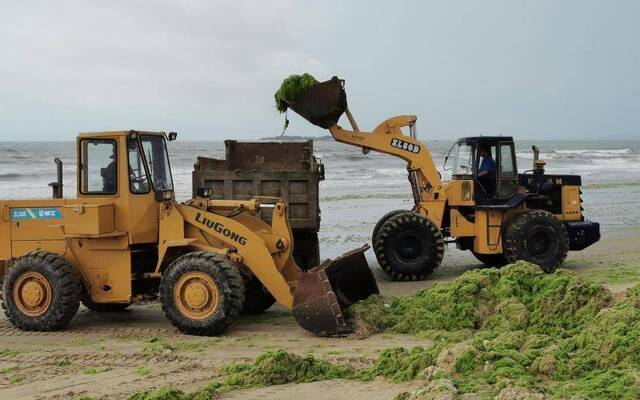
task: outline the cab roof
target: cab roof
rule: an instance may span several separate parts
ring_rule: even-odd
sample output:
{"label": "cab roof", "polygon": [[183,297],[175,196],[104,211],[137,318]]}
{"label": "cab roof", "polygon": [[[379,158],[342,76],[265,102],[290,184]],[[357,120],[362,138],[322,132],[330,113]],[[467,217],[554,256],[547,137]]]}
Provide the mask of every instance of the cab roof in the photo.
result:
{"label": "cab roof", "polygon": [[129,136],[128,135],[133,132],[137,132],[139,134],[143,134],[161,136],[166,136],[165,132],[142,131],[132,130],[127,130],[123,131],[112,131],[90,132],[83,132],[79,133],[78,137],[81,138],[109,137]]}
{"label": "cab roof", "polygon": [[481,144],[485,143],[508,142],[513,142],[513,136],[474,136],[472,137],[465,137],[458,139],[458,143],[465,143],[469,144],[476,143],[481,143]]}

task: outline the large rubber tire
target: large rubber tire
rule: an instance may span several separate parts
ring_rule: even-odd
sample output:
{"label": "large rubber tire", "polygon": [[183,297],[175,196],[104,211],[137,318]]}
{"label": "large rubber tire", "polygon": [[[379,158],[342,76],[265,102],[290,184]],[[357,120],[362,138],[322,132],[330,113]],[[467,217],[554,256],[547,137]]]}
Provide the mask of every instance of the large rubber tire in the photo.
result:
{"label": "large rubber tire", "polygon": [[506,265],[509,263],[506,258],[504,254],[481,254],[473,252],[472,253],[475,257],[487,267],[496,267],[498,268]]}
{"label": "large rubber tire", "polygon": [[404,212],[389,218],[380,228],[373,242],[375,255],[382,269],[394,280],[423,280],[435,270],[440,264],[444,255],[444,242],[442,234],[435,224],[426,218],[414,212]]}
{"label": "large rubber tire", "polygon": [[[79,308],[80,295],[82,288],[80,280],[74,268],[62,257],[56,254],[43,251],[35,251],[18,258],[9,268],[3,284],[2,306],[8,319],[18,328],[29,331],[54,331],[67,327]],[[25,304],[23,292],[20,287],[27,291],[27,284],[34,288],[39,298],[44,295],[45,299],[39,300],[31,309],[27,310]],[[21,311],[21,307],[28,312]]]}
{"label": "large rubber tire", "polygon": [[[205,336],[217,335],[222,333],[238,319],[243,307],[245,290],[244,283],[237,266],[231,261],[220,255],[201,251],[197,251],[182,256],[171,263],[163,275],[160,286],[160,301],[164,312],[167,317],[181,332],[192,335]],[[180,300],[184,296],[180,293],[176,293],[176,286],[182,284],[187,285],[184,280],[192,276],[206,283],[215,285],[215,296],[208,292],[208,298],[215,298],[215,304],[211,306],[211,313],[205,309],[200,316],[197,310],[190,315],[183,309],[189,305]],[[200,284],[199,290],[204,286]]]}
{"label": "large rubber tire", "polygon": [[401,213],[409,213],[413,211],[407,210],[394,210],[387,213],[380,218],[376,224],[373,230],[372,235],[372,243],[375,242],[375,239],[381,226],[385,223],[392,217]]}
{"label": "large rubber tire", "polygon": [[84,306],[90,310],[95,312],[110,313],[116,313],[125,311],[130,305],[130,303],[97,303],[93,302],[86,290],[83,290],[81,296],[81,301]]}
{"label": "large rubber tire", "polygon": [[277,300],[271,295],[257,278],[252,277],[252,279],[245,283],[245,298],[243,310],[243,314],[252,315],[258,315],[263,313],[273,305]]}
{"label": "large rubber tire", "polygon": [[569,248],[569,241],[566,229],[562,223],[552,214],[543,210],[529,210],[515,216],[504,232],[504,254],[509,263],[521,260],[529,261],[540,266],[545,272],[550,273],[562,264],[566,258]]}

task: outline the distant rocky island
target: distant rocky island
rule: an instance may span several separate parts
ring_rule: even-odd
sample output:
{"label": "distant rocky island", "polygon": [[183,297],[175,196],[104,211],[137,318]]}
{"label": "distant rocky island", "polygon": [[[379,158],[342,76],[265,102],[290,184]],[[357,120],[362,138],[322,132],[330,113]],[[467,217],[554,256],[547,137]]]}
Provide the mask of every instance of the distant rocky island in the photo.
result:
{"label": "distant rocky island", "polygon": [[265,137],[258,139],[261,141],[273,141],[284,142],[305,141],[309,140],[318,141],[331,141],[333,140],[332,136],[328,135],[322,136],[306,136],[288,135],[279,136]]}

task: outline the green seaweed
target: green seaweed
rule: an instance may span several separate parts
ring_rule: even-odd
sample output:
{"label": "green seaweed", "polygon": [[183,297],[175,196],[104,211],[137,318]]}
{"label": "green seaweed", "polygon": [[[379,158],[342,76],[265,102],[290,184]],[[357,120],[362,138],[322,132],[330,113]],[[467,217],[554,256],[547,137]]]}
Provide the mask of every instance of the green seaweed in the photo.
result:
{"label": "green seaweed", "polygon": [[[528,390],[556,397],[568,394],[591,398],[625,398],[626,394],[618,389],[629,386],[631,394],[640,389],[640,379],[635,371],[640,370],[640,285],[630,290],[624,299],[616,302],[608,289],[603,285],[586,281],[570,271],[560,270],[553,274],[545,274],[536,266],[523,261],[498,269],[473,270],[450,282],[441,283],[413,295],[390,298],[376,296],[355,305],[346,311],[353,326],[361,332],[370,333],[392,332],[411,333],[433,339],[437,345],[426,354],[412,356],[422,361],[414,365],[417,369],[441,365],[447,372],[460,393],[484,391],[489,395],[498,395],[501,390]],[[407,357],[396,350],[393,361],[381,357],[380,361],[401,373],[413,370],[401,364]],[[391,380],[399,380],[382,369],[368,371],[367,377],[383,376]],[[465,345],[459,346],[442,331],[451,333]],[[400,376],[412,379],[418,375],[411,372]],[[440,355],[432,355],[439,348],[443,349]],[[465,335],[457,334],[471,331]]]}
{"label": "green seaweed", "polygon": [[19,354],[17,351],[7,348],[0,348],[0,357],[13,357]]}
{"label": "green seaweed", "polygon": [[372,380],[377,377],[383,377],[393,382],[407,382],[415,379],[420,372],[433,364],[441,348],[435,347],[427,350],[421,347],[416,347],[410,350],[399,348],[388,349],[382,352],[372,367],[361,371],[356,375],[359,379],[367,381]]}
{"label": "green seaweed", "polygon": [[353,369],[347,366],[336,365],[324,360],[318,360],[311,356],[301,356],[289,353],[283,350],[277,350],[264,353],[251,363],[240,363],[230,364],[224,367],[223,371],[227,374],[224,380],[214,382],[197,391],[190,393],[185,393],[174,388],[162,388],[151,391],[146,391],[132,395],[128,400],[202,400],[216,398],[219,394],[233,390],[290,383],[302,383],[334,379],[352,379],[355,375]]}
{"label": "green seaweed", "polygon": [[[587,282],[570,271],[560,270],[553,274],[545,274],[533,264],[519,262],[500,269],[473,270],[450,282],[441,283],[413,295],[392,298],[377,296],[356,304],[348,310],[349,319],[359,330],[369,333],[408,333],[432,340],[430,347],[394,348],[383,350],[370,366],[357,369],[305,355],[301,356],[277,350],[264,353],[253,362],[228,365],[223,370],[226,376],[202,389],[189,394],[163,389],[174,397],[140,397],[133,400],[201,400],[215,398],[222,393],[243,388],[337,379],[372,380],[380,377],[392,382],[422,381],[425,385],[414,393],[402,392],[401,398],[421,399],[434,398],[438,392],[451,397],[472,393],[478,397],[523,398],[630,399],[640,397],[640,284],[628,290],[626,295],[614,297],[603,285]],[[160,395],[151,391],[144,396]]]}
{"label": "green seaweed", "polygon": [[552,334],[562,336],[570,336],[611,302],[611,294],[603,285],[586,282],[573,273],[562,269],[553,274],[546,274],[537,266],[524,262],[518,262],[500,269],[471,270],[451,282],[438,283],[431,288],[413,295],[390,298],[375,295],[349,308],[346,312],[356,329],[372,332],[418,333],[430,330],[494,329],[525,330],[529,333]]}
{"label": "green seaweed", "polygon": [[181,391],[177,389],[171,388],[160,388],[155,390],[141,392],[130,396],[128,400],[188,400],[188,397]]}
{"label": "green seaweed", "polygon": [[311,87],[317,84],[318,82],[313,76],[307,73],[300,75],[291,75],[283,81],[279,89],[274,95],[276,104],[276,108],[279,112],[284,113],[291,103],[292,103],[300,96],[306,93],[309,89]]}
{"label": "green seaweed", "polygon": [[283,350],[269,351],[258,357],[254,363],[229,365],[223,369],[229,375],[222,386],[229,387],[244,387],[276,385],[295,382],[299,383],[333,379],[350,378],[354,377],[354,371],[346,366],[338,366],[323,360],[318,360],[311,356],[300,356],[289,353]]}
{"label": "green seaweed", "polygon": [[100,367],[94,368],[96,367],[91,367],[85,368],[82,372],[83,374],[88,375],[95,375],[101,373],[111,371],[112,367],[107,365],[107,366]]}

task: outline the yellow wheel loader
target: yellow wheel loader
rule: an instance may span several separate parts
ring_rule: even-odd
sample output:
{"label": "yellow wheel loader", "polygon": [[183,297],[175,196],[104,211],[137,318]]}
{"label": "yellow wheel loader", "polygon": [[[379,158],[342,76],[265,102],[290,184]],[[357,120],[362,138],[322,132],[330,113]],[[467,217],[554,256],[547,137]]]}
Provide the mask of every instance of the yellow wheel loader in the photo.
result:
{"label": "yellow wheel loader", "polygon": [[[512,137],[470,137],[459,139],[453,146],[445,163],[452,161],[452,180],[443,181],[426,146],[417,139],[415,116],[407,115],[389,118],[370,132],[361,131],[348,108],[343,79],[334,78],[312,87],[288,106],[313,124],[329,130],[336,141],[360,147],[365,154],[372,150],[398,157],[406,161],[414,202],[413,210],[395,210],[383,216],[375,226],[372,237],[373,248],[381,268],[395,280],[420,280],[428,276],[442,261],[446,241],[455,242],[460,249],[469,250],[483,263],[489,266],[501,266],[517,260],[525,260],[538,264],[548,273],[556,269],[565,259],[569,250],[582,250],[600,239],[599,224],[585,219],[582,212],[580,192],[581,178],[575,175],[550,175],[545,173],[544,164],[535,145],[533,168],[519,175],[517,168],[514,143]],[[352,130],[342,128],[338,122],[343,113],[347,115]]]}
{"label": "yellow wheel loader", "polygon": [[[176,133],[124,131],[81,134],[77,140],[77,198],[62,198],[62,164],[58,159],[58,180],[53,183],[53,199],[0,201],[0,276],[3,282],[2,304],[9,320],[20,329],[43,331],[61,329],[69,324],[81,302],[93,311],[118,311],[135,302],[159,299],[167,318],[182,332],[197,335],[219,335],[244,312],[262,312],[276,301],[292,311],[302,327],[319,335],[339,335],[351,332],[342,313],[345,307],[379,291],[363,254],[366,246],[304,272],[293,262],[292,253],[294,246],[285,203],[280,198],[255,198],[243,201],[210,199],[207,188],[200,189],[194,198],[183,203],[176,203],[166,141],[175,139]],[[263,222],[256,213],[270,207],[273,213],[271,225]]]}

